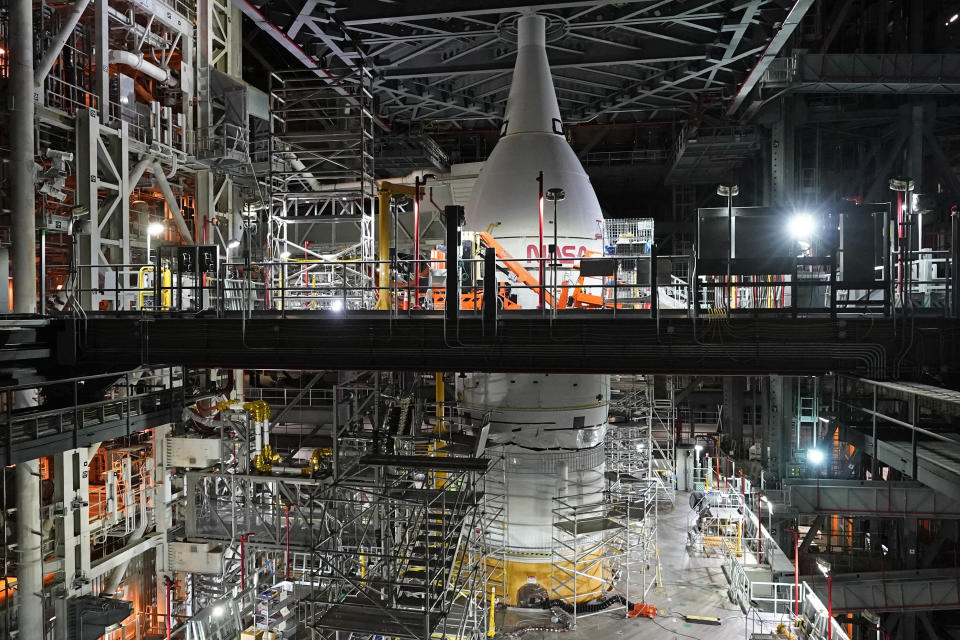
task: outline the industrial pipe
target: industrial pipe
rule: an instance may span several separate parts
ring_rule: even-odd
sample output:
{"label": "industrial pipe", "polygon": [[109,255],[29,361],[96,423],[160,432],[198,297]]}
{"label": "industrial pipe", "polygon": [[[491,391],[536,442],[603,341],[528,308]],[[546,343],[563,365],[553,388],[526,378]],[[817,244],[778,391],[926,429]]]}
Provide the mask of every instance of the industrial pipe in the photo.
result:
{"label": "industrial pipe", "polygon": [[[111,597],[115,594],[132,559],[132,558],[123,562],[114,568],[108,577],[101,595],[107,597]],[[142,540],[147,528],[147,520],[145,517],[139,526],[133,532],[127,542],[126,546],[131,547]]]}
{"label": "industrial pipe", "polygon": [[147,168],[154,176],[167,204],[170,209],[179,234],[186,244],[195,244],[191,233],[186,224],[175,196],[165,175],[159,162],[155,161],[147,165]]}
{"label": "industrial pipe", "polygon": [[[13,0],[9,5],[10,15],[8,27],[10,54],[10,105],[10,130],[17,133],[11,136],[10,171],[10,206],[12,222],[12,255],[14,302],[14,313],[34,314],[37,310],[34,163],[34,139],[33,60],[33,6],[31,0]],[[41,625],[35,629],[36,637],[41,637],[43,617],[38,609],[35,614]],[[34,607],[22,605],[19,614],[24,617],[24,610],[30,611]],[[31,632],[21,628],[22,637],[32,637]]]}
{"label": "industrial pipe", "polygon": [[162,68],[146,60],[143,54],[119,50],[110,50],[108,56],[109,63],[125,65],[135,70],[139,71],[169,87],[173,87],[177,85],[177,80],[173,75],[171,70]]}
{"label": "industrial pipe", "polygon": [[78,0],[71,8],[62,25],[60,30],[52,40],[49,47],[37,65],[34,74],[34,85],[38,87],[43,85],[46,78],[68,39],[73,32],[83,13],[91,0]]}
{"label": "industrial pipe", "polygon": [[389,287],[390,279],[390,263],[391,230],[390,203],[393,195],[392,191],[382,183],[378,191],[377,249],[377,260],[378,284],[379,289],[377,302],[375,308],[379,310],[386,310],[391,309],[390,296],[390,290],[384,287]]}

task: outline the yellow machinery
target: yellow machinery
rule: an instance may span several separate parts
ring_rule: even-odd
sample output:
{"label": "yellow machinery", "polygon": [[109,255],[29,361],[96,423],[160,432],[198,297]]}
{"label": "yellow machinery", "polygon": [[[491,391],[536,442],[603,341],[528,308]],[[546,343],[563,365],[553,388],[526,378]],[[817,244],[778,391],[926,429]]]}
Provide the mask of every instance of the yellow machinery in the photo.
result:
{"label": "yellow machinery", "polygon": [[[392,308],[389,289],[390,283],[390,252],[392,233],[391,225],[390,204],[393,197],[400,195],[412,198],[416,197],[416,187],[409,185],[386,182],[380,182],[378,191],[379,203],[377,237],[377,258],[378,262],[377,275],[378,297],[375,309],[380,310],[387,310]],[[421,196],[424,191],[421,186]]]}

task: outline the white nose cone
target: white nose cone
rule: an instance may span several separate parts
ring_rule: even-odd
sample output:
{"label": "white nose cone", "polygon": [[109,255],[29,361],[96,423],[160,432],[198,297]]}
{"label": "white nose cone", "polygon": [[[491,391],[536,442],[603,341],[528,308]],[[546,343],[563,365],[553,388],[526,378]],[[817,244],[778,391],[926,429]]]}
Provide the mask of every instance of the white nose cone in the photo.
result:
{"label": "white nose cone", "polygon": [[[518,52],[500,139],[480,173],[466,209],[466,223],[469,230],[482,231],[495,224],[492,234],[514,257],[522,259],[540,256],[539,233],[538,172],[543,171],[545,190],[558,187],[565,191],[566,197],[557,207],[557,236],[561,257],[571,259],[602,250],[600,205],[583,167],[564,137],[560,115],[545,48],[545,17],[531,14],[518,19]],[[544,245],[553,244],[553,203],[544,202]]]}
{"label": "white nose cone", "polygon": [[[508,554],[505,572],[507,603],[518,603],[520,590],[532,580],[552,590],[552,552],[555,499],[562,496],[568,505],[596,504],[602,499],[604,484],[604,439],[608,409],[609,383],[606,375],[472,374],[460,387],[460,403],[474,422],[490,419],[490,445],[504,456],[504,491],[506,498],[501,531],[494,527],[486,533],[496,539],[500,536]],[[518,22],[518,53],[500,140],[479,174],[466,210],[466,228],[483,232],[492,224],[497,225],[491,232],[507,251],[536,274],[536,264],[525,260],[547,254],[539,245],[538,172],[543,171],[544,189],[562,188],[567,196],[557,205],[557,241],[562,265],[558,280],[576,281],[575,259],[602,250],[601,209],[587,175],[564,136],[545,48],[545,17],[524,15]],[[593,562],[590,569],[578,569],[578,594],[598,591],[600,563]],[[544,202],[544,245],[554,244],[553,202]],[[520,290],[517,301],[525,308],[535,308],[538,302],[536,291]],[[598,541],[590,536],[580,542],[586,551],[597,548]],[[550,597],[570,597],[570,593],[558,590]]]}

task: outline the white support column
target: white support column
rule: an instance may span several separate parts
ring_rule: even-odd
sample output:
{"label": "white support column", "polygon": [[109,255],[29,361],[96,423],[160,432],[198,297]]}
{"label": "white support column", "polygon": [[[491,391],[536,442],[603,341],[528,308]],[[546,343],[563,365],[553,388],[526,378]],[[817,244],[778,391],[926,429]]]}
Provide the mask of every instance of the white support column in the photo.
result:
{"label": "white support column", "polygon": [[34,169],[34,122],[35,108],[33,88],[33,3],[29,0],[12,0],[9,4],[10,13],[8,27],[11,66],[9,95],[10,129],[19,135],[11,135],[10,168],[10,205],[12,225],[12,249],[14,288],[14,313],[36,313],[37,299]]}
{"label": "white support column", "polygon": [[[95,265],[100,264],[100,230],[98,186],[99,186],[97,140],[99,133],[100,120],[95,110],[83,109],[78,112],[76,118],[76,170],[77,180],[76,205],[87,208],[89,213],[86,217],[86,225],[78,243],[80,253],[79,260],[81,264]],[[80,287],[85,290],[80,295],[81,306],[86,309],[93,309],[100,298],[93,292],[99,285],[100,272],[97,267],[80,268]]]}
{"label": "white support column", "polygon": [[17,500],[18,563],[17,601],[19,637],[23,639],[44,638],[44,619],[43,580],[41,540],[40,495],[40,481],[39,460],[33,460],[16,464]]}
{"label": "white support column", "polygon": [[95,51],[94,82],[94,87],[98,100],[100,120],[104,122],[109,122],[109,89],[110,83],[108,58],[109,54],[109,3],[105,0],[97,0],[94,4],[95,21],[94,44]]}

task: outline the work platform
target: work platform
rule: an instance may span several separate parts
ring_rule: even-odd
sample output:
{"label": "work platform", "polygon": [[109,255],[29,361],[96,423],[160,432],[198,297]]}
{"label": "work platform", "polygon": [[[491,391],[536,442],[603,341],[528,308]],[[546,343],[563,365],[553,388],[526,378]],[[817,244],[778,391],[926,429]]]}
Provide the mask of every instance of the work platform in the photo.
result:
{"label": "work platform", "polygon": [[816,375],[831,371],[881,378],[914,378],[921,370],[942,372],[945,377],[956,376],[956,363],[960,361],[960,337],[955,320],[941,317],[914,317],[908,322],[884,316],[818,317],[747,316],[700,318],[653,318],[639,311],[610,310],[566,311],[551,317],[536,310],[504,313],[493,325],[479,316],[467,316],[454,323],[445,321],[442,312],[410,312],[398,317],[388,312],[348,312],[258,313],[220,317],[162,313],[90,313],[84,322],[52,318],[48,329],[57,367],[90,370],[129,369],[139,366],[177,365],[203,367],[376,370],[485,371],[580,373],[736,374]]}

